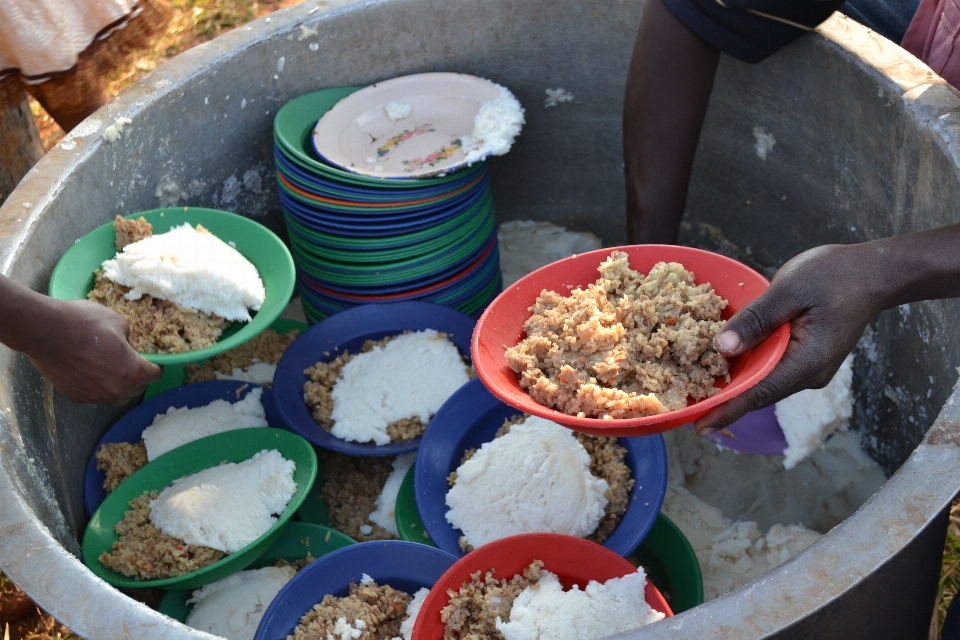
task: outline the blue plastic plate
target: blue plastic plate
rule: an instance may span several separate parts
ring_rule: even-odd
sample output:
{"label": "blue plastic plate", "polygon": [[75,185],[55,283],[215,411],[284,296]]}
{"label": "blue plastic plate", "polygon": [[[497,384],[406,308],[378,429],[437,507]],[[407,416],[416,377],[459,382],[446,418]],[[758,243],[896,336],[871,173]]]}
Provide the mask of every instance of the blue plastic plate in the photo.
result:
{"label": "blue plastic plate", "polygon": [[377,340],[409,330],[433,329],[446,333],[465,358],[469,358],[469,347],[475,320],[453,309],[423,302],[405,301],[395,303],[360,305],[329,317],[313,326],[299,337],[285,353],[278,365],[274,380],[274,393],[279,414],[287,427],[322,448],[352,455],[394,455],[414,450],[419,446],[421,438],[384,445],[350,442],[333,436],[322,429],[313,419],[303,397],[303,386],[307,379],[303,371],[320,361],[330,362],[342,351],[360,352],[363,343],[371,339]]}
{"label": "blue plastic plate", "polygon": [[[457,179],[438,186],[388,190],[355,186],[334,180],[320,174],[310,172],[291,161],[281,148],[275,147],[274,157],[278,170],[287,178],[296,181],[297,185],[311,191],[315,191],[336,199],[382,203],[395,202],[405,202],[418,199],[436,197],[450,194],[467,186],[478,178],[478,174],[486,169],[480,164],[480,171],[475,170],[464,173]],[[363,214],[379,215],[376,210],[362,213]]]}
{"label": "blue plastic plate", "polygon": [[455,563],[457,558],[438,549],[417,543],[400,541],[374,541],[351,545],[330,553],[309,564],[284,586],[267,609],[256,632],[255,640],[284,640],[292,634],[301,617],[328,594],[340,597],[347,595],[350,583],[359,583],[365,572],[379,585],[388,585],[412,595],[421,588],[432,588],[441,575]]}
{"label": "blue plastic plate", "polygon": [[[281,202],[295,213],[294,219],[307,229],[323,232],[322,227],[334,230],[354,231],[365,234],[375,231],[387,239],[418,231],[423,231],[450,221],[464,215],[486,195],[490,193],[489,181],[483,181],[475,188],[459,196],[437,204],[421,205],[408,211],[397,212],[375,218],[359,217],[355,212],[334,210],[317,203],[307,202],[283,193]],[[357,243],[362,243],[369,236],[363,235],[364,240],[353,240]],[[347,232],[344,237],[355,237]],[[493,206],[488,202],[483,206]]]}
{"label": "blue plastic plate", "polygon": [[[282,191],[278,194],[282,205],[299,223],[320,232],[361,238],[370,237],[380,238],[405,234],[424,230],[454,218],[476,204],[483,195],[489,192],[488,183],[484,181],[479,188],[467,193],[465,197],[444,203],[422,207],[411,212],[399,213],[393,216],[373,219],[356,216],[349,212],[332,211],[321,207],[315,203],[307,203]],[[483,206],[491,206],[488,202]]]}
{"label": "blue plastic plate", "polygon": [[[142,431],[151,424],[156,416],[165,412],[171,407],[185,407],[194,408],[206,405],[218,399],[236,402],[241,399],[251,390],[260,386],[252,383],[228,380],[215,380],[181,386],[156,396],[138,405],[112,425],[96,445],[87,463],[83,483],[84,506],[88,517],[93,514],[107,496],[102,486],[106,475],[97,469],[95,455],[103,444],[122,442],[135,443],[141,440]],[[261,399],[266,413],[268,426],[283,427],[283,421],[276,409],[272,391],[264,386]]]}
{"label": "blue plastic plate", "polygon": [[[451,396],[434,417],[422,439],[415,466],[415,493],[418,509],[430,538],[439,548],[459,557],[464,555],[457,542],[462,534],[446,520],[445,497],[449,488],[447,478],[459,465],[465,450],[480,446],[492,439],[505,420],[521,412],[499,401],[483,385],[479,379],[474,379]],[[602,545],[625,557],[638,547],[654,523],[659,512],[667,484],[667,463],[665,447],[662,437],[657,435],[620,438],[619,443],[627,449],[626,460],[635,481],[628,507],[619,525]]]}

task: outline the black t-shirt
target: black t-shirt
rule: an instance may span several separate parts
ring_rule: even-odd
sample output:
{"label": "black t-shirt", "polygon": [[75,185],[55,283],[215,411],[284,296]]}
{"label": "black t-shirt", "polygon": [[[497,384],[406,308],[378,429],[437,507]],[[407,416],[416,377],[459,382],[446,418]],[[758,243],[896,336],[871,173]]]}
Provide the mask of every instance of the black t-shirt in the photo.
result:
{"label": "black t-shirt", "polygon": [[844,0],[662,0],[667,8],[690,29],[710,44],[725,53],[746,62],[759,62],[781,48],[792,42],[824,21],[842,4]]}

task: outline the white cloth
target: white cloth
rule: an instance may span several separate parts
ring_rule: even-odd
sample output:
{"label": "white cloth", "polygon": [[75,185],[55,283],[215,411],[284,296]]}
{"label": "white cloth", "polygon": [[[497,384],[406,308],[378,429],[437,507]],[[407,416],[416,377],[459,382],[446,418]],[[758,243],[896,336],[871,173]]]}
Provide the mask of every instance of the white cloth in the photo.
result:
{"label": "white cloth", "polygon": [[40,76],[68,70],[77,63],[79,54],[92,44],[94,40],[106,28],[130,15],[136,4],[136,0],[1,0],[0,5],[0,72],[11,69],[19,69],[22,77]]}

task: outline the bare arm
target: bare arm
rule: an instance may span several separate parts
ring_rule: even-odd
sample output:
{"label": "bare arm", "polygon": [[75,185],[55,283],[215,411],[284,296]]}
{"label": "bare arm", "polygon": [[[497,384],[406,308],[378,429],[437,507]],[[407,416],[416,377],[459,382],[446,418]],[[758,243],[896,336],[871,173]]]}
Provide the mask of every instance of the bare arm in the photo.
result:
{"label": "bare arm", "polygon": [[100,305],[86,301],[60,301],[35,292],[0,275],[0,342],[14,350],[23,352],[46,378],[69,399],[75,402],[119,404],[138,395],[163,372],[161,368],[147,361],[134,351],[127,341],[129,328],[124,318]]}
{"label": "bare arm", "polygon": [[738,355],[754,347],[783,323],[791,323],[791,338],[784,356],[771,373],[753,388],[715,409],[695,423],[695,430],[702,434],[727,426],[748,412],[770,405],[800,390],[825,386],[836,372],[846,355],[853,349],[867,324],[878,311],[914,301],[960,296],[960,223],[919,233],[854,245],[831,245],[819,247],[798,255],[782,267],[765,293],[731,318],[715,340],[716,347],[726,355]]}
{"label": "bare arm", "polygon": [[631,61],[625,92],[623,131],[628,233],[630,243],[675,243],[684,209],[694,156],[719,59],[719,51],[704,41],[681,22],[658,0],[647,0]]}

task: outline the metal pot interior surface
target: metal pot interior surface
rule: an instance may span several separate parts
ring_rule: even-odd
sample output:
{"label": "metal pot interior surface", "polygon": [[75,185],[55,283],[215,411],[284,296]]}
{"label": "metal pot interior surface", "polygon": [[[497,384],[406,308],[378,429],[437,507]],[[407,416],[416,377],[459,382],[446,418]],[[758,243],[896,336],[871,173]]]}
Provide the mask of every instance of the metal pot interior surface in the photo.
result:
{"label": "metal pot interior surface", "polygon": [[[620,125],[624,82],[643,3],[569,0],[375,0],[353,3],[313,0],[270,15],[179,56],[99,111],[58,144],[29,174],[0,210],[0,270],[42,292],[57,259],[77,238],[116,215],[162,206],[204,206],[240,212],[283,234],[272,156],[272,118],[286,101],[317,88],[367,84],[411,72],[454,71],[482,76],[510,88],[526,107],[527,125],[509,155],[490,161],[498,220],[536,219],[597,233],[608,246],[626,242]],[[819,244],[860,242],[949,224],[960,196],[958,157],[960,99],[931,71],[876,34],[839,15],[758,66],[723,58],[699,147],[681,242],[726,253],[769,275],[794,254]],[[929,624],[947,506],[960,487],[960,396],[952,391],[960,358],[959,303],[951,300],[908,305],[881,313],[870,326],[873,349],[855,361],[853,428],[863,434],[866,450],[892,477],[860,510],[799,556],[748,586],[629,637],[683,637],[740,638],[842,637],[912,635]],[[143,606],[98,580],[77,560],[85,521],[80,490],[84,465],[99,437],[124,409],[73,405],[54,392],[25,359],[5,349],[0,352],[0,567],[61,622],[85,638],[209,638]],[[576,96],[573,103],[545,109],[545,89],[562,87]],[[103,140],[103,130],[121,116],[132,120],[115,143]],[[884,586],[893,576],[916,585],[896,592]],[[761,136],[773,136],[774,146],[763,153]]]}

